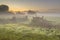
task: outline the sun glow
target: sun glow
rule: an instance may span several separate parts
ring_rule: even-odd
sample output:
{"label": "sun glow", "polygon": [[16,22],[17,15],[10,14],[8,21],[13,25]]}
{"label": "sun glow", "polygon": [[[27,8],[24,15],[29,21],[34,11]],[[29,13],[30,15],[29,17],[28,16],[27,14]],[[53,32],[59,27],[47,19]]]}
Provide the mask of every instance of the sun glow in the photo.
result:
{"label": "sun glow", "polygon": [[39,7],[41,8],[35,7],[27,7],[29,6],[25,7],[21,7],[17,6],[18,7],[10,5],[9,6],[9,11],[24,11],[31,10],[43,12],[47,11],[47,8]]}

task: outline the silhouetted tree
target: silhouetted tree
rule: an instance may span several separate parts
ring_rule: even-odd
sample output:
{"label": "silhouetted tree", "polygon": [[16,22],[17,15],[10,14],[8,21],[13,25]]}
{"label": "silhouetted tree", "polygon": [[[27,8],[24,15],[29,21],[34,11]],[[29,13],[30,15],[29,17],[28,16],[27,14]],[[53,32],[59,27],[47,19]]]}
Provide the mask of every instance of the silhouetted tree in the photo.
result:
{"label": "silhouetted tree", "polygon": [[30,10],[28,10],[27,13],[30,14],[35,14],[37,12]]}
{"label": "silhouetted tree", "polygon": [[5,12],[9,11],[9,7],[6,5],[0,5],[0,12]]}

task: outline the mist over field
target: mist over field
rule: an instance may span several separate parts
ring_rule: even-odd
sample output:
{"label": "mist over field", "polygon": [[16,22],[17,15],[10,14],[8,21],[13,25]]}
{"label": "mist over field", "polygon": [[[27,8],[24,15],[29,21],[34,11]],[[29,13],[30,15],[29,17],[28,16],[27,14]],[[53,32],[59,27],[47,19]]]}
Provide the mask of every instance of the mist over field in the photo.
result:
{"label": "mist over field", "polygon": [[8,12],[9,13],[4,12],[6,13],[0,14],[0,40],[46,40],[44,39],[49,40],[60,40],[60,36],[59,38],[60,34],[60,30],[59,32],[60,28],[60,20],[59,22],[60,18],[60,15],[59,17],[60,13],[42,13],[28,14],[29,13],[21,14],[16,12],[16,14],[11,14]]}
{"label": "mist over field", "polygon": [[0,0],[0,40],[60,40],[60,0]]}

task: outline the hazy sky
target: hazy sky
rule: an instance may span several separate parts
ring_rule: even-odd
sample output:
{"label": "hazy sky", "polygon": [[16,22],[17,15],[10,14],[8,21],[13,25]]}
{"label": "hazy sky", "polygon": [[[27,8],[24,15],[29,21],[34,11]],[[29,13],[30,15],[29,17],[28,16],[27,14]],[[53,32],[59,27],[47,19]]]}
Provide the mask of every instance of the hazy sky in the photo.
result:
{"label": "hazy sky", "polygon": [[47,11],[49,8],[49,10],[53,10],[60,11],[60,0],[0,0],[0,4],[5,4],[9,6],[10,8],[10,10],[16,11],[20,11],[29,10],[29,9],[42,11]]}

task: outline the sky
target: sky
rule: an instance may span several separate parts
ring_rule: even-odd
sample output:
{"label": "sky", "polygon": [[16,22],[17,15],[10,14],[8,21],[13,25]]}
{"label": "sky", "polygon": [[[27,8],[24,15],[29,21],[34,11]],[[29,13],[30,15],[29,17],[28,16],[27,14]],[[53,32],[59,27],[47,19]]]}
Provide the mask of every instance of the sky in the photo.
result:
{"label": "sky", "polygon": [[32,10],[36,10],[44,12],[45,11],[60,11],[60,0],[0,0],[0,5],[4,4],[9,6],[10,10],[13,11],[19,11]]}

